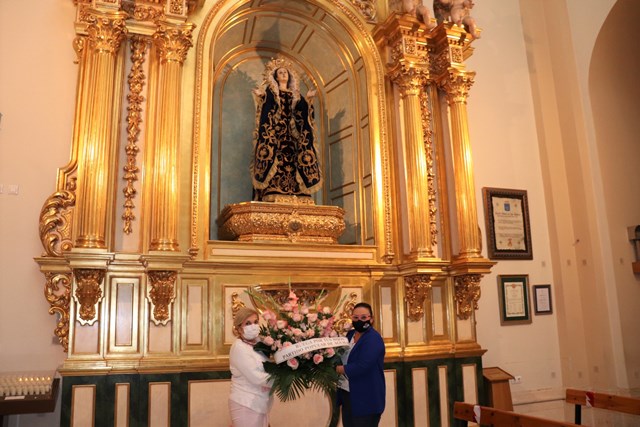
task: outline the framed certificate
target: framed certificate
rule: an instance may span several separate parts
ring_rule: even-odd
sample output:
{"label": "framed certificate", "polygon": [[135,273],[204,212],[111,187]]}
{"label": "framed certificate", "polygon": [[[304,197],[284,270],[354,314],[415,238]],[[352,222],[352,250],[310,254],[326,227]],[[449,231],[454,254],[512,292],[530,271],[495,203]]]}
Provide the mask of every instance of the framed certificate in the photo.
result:
{"label": "framed certificate", "polygon": [[498,280],[501,321],[501,325],[522,324],[531,323],[531,319],[529,301],[528,275],[499,275]]}
{"label": "framed certificate", "polygon": [[493,259],[533,259],[528,207],[527,192],[523,190],[488,188],[483,188],[483,193],[488,251],[488,258]]}
{"label": "framed certificate", "polygon": [[551,285],[547,284],[543,285],[533,285],[533,292],[534,310],[536,315],[541,314],[552,314],[552,306]]}

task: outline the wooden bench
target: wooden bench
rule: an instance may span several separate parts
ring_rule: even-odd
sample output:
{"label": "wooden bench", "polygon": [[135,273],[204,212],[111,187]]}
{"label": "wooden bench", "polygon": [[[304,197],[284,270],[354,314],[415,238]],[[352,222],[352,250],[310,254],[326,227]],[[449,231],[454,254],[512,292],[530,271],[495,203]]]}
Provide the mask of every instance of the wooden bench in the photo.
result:
{"label": "wooden bench", "polygon": [[[555,421],[507,411],[460,402],[454,402],[454,418],[466,421],[474,422],[482,426],[519,427],[565,427],[576,426],[577,424],[567,422]],[[479,411],[480,417],[478,422],[475,410]]]}
{"label": "wooden bench", "polygon": [[581,425],[581,407],[585,406],[631,414],[636,415],[640,415],[640,399],[636,398],[613,395],[589,391],[573,389],[566,389],[566,402],[575,405],[575,424]]}

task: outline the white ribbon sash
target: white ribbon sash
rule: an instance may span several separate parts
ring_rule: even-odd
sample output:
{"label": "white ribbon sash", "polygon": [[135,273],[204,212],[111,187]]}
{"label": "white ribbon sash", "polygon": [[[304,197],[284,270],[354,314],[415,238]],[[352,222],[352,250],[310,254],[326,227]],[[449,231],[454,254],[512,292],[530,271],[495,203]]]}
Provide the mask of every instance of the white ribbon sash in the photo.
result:
{"label": "white ribbon sash", "polygon": [[278,364],[291,359],[305,353],[316,350],[326,348],[348,346],[350,341],[345,337],[326,337],[322,338],[316,338],[303,341],[284,348],[274,353],[275,362]]}

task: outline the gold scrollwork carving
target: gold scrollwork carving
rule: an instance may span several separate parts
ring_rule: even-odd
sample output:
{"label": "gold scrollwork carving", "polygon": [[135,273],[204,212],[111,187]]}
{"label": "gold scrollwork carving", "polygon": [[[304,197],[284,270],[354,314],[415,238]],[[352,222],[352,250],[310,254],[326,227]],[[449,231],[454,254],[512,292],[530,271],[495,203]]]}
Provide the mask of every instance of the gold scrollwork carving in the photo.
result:
{"label": "gold scrollwork carving", "polygon": [[151,319],[155,325],[166,325],[171,319],[171,305],[175,299],[175,284],[177,276],[177,272],[168,270],[152,270],[147,273],[149,280],[148,299],[152,306],[152,312]]}
{"label": "gold scrollwork carving", "polygon": [[133,1],[123,2],[122,8],[134,19],[138,21],[143,21],[152,22],[158,19],[164,18],[164,13],[163,8],[159,5],[144,5],[138,4]]}
{"label": "gold scrollwork carving", "polygon": [[232,317],[236,318],[235,317],[237,313],[241,308],[245,307],[245,303],[239,298],[239,294],[237,292],[233,292],[231,296]]}
{"label": "gold scrollwork carving", "polygon": [[105,270],[97,269],[75,269],[73,272],[76,279],[76,289],[74,295],[74,300],[78,303],[77,320],[83,325],[93,325],[98,318],[98,313],[97,306],[102,299],[104,294],[102,284],[105,274]]}
{"label": "gold scrollwork carving", "polygon": [[193,24],[186,24],[178,28],[160,24],[153,36],[154,42],[158,50],[161,62],[176,62],[183,64],[189,49],[193,46],[192,39]]}
{"label": "gold scrollwork carving", "polygon": [[338,315],[338,320],[334,322],[334,330],[340,332],[344,330],[345,324],[351,322],[351,315],[357,300],[357,293],[353,292],[349,294],[348,298],[343,305],[342,309]]}
{"label": "gold scrollwork carving", "polygon": [[45,201],[40,213],[39,226],[39,232],[41,241],[47,255],[57,257],[61,257],[64,252],[70,250],[73,246],[71,226],[76,199],[74,191],[64,190],[53,194]]}
{"label": "gold scrollwork carving", "polygon": [[481,295],[480,281],[483,276],[479,274],[469,274],[455,277],[455,297],[457,308],[457,315],[459,319],[464,320],[468,319],[474,311],[478,309],[478,301]]}
{"label": "gold scrollwork carving", "polygon": [[376,22],[376,17],[377,11],[375,6],[375,2],[372,0],[350,0],[353,5],[357,7],[361,14],[370,22]]}
{"label": "gold scrollwork carving", "polygon": [[68,352],[68,341],[69,329],[70,309],[71,277],[71,273],[53,273],[49,272],[45,273],[46,281],[44,292],[47,300],[50,305],[49,314],[58,314],[58,319],[56,328],[54,332],[63,348],[65,352]]}
{"label": "gold scrollwork carving", "polygon": [[143,64],[145,60],[145,53],[149,43],[146,38],[139,36],[134,36],[131,40],[131,55],[132,65],[128,80],[129,88],[130,92],[127,96],[129,104],[127,108],[128,112],[127,119],[127,143],[125,150],[127,158],[127,162],[124,168],[124,179],[127,183],[123,191],[125,198],[124,207],[125,209],[122,218],[124,222],[123,230],[126,234],[130,234],[133,230],[132,223],[135,218],[135,214],[133,212],[135,205],[133,200],[137,192],[134,184],[138,179],[138,175],[139,169],[136,163],[136,158],[139,151],[137,144],[140,127],[142,120],[142,105],[144,98],[141,93],[145,83],[145,75],[143,69]]}
{"label": "gold scrollwork carving", "polygon": [[126,13],[114,14],[115,18],[100,14],[93,10],[91,10],[87,18],[87,30],[89,45],[98,52],[104,52],[109,54],[113,54],[119,49],[121,41],[126,37],[127,31],[124,17]]}
{"label": "gold scrollwork carving", "polygon": [[436,184],[435,163],[435,159],[433,143],[432,116],[428,94],[423,91],[420,95],[421,116],[423,132],[423,141],[425,149],[427,165],[427,179],[428,193],[427,197],[429,209],[430,227],[431,241],[432,245],[437,245],[437,236],[438,232],[437,221]]}
{"label": "gold scrollwork carving", "polygon": [[408,276],[404,278],[405,286],[405,301],[407,304],[408,312],[408,316],[411,321],[417,321],[421,320],[424,314],[424,304],[429,295],[431,289],[432,277],[429,275],[420,274],[418,275]]}

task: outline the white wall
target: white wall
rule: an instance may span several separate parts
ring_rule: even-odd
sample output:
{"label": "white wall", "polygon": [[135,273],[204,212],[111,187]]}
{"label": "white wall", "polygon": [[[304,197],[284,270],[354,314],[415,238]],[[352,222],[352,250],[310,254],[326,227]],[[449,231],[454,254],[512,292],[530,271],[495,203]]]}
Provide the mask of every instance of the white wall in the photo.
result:
{"label": "white wall", "polygon": [[[515,376],[520,376],[523,382],[511,386],[514,397],[514,403],[518,403],[518,394],[544,390],[544,398],[561,396],[562,379],[556,315],[532,316],[532,324],[500,326],[497,275],[508,274],[528,274],[530,284],[553,284],[548,227],[537,134],[525,43],[518,2],[506,2],[502,0],[485,0],[477,3],[473,11],[477,22],[483,31],[480,39],[474,42],[475,52],[468,62],[468,68],[477,73],[468,101],[468,105],[478,207],[482,209],[482,187],[494,187],[527,190],[534,260],[500,261],[482,281],[482,294],[476,315],[479,344],[488,351],[483,358],[483,366],[498,366]],[[483,235],[484,253],[486,257],[486,229],[484,225],[484,212],[479,212],[479,220]]]}
{"label": "white wall", "polygon": [[[56,325],[56,318],[48,313],[49,306],[44,296],[44,278],[32,258],[43,252],[38,233],[39,213],[44,201],[55,189],[57,167],[65,166],[69,159],[75,97],[76,74],[75,55],[72,47],[75,7],[72,1],[24,0],[25,1],[0,1],[0,111],[2,118],[0,125],[0,184],[5,188],[0,197],[0,372],[54,370],[62,363],[65,355],[53,332]],[[10,426],[52,426],[58,424],[59,414],[7,416]],[[19,195],[8,195],[8,185],[19,185]]]}

